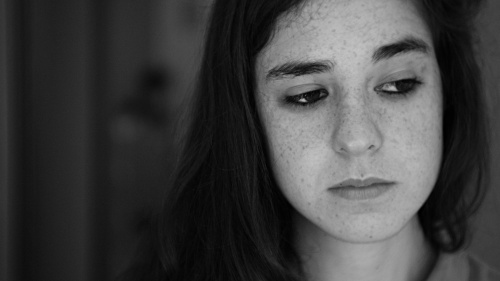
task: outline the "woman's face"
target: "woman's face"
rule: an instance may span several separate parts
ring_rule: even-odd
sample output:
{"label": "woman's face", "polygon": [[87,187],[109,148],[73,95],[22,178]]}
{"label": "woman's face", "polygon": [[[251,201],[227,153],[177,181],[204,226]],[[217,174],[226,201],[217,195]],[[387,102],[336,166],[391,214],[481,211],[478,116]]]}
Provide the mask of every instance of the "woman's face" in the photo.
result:
{"label": "woman's face", "polygon": [[442,150],[442,104],[441,81],[429,30],[412,2],[404,0],[310,0],[301,12],[280,19],[274,37],[258,56],[256,66],[257,88],[256,97],[259,114],[265,130],[273,173],[282,192],[308,226],[343,241],[354,242],[378,241],[392,236],[402,229],[416,214],[435,185],[440,166]]}

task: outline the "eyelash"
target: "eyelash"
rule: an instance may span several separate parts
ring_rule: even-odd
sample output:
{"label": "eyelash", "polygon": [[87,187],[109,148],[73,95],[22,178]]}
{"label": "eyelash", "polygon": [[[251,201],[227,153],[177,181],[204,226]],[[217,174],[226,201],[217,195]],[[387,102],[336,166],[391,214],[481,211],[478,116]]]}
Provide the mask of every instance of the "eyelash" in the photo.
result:
{"label": "eyelash", "polygon": [[[315,90],[296,95],[292,96],[287,96],[285,99],[286,103],[288,103],[294,106],[304,107],[312,105],[328,96],[328,92],[324,89],[319,89]],[[313,97],[312,101],[301,102],[300,100],[310,98]]]}
{"label": "eyelash", "polygon": [[[404,79],[393,81],[387,82],[377,86],[373,89],[378,93],[380,93],[385,94],[391,96],[396,96],[398,95],[405,96],[410,93],[414,91],[418,86],[422,84],[423,83],[416,78],[406,78],[408,79]],[[402,82],[406,87],[406,89],[393,91],[385,90],[383,89],[385,86],[398,88],[398,83],[400,88]]]}
{"label": "eyelash", "polygon": [[[387,82],[377,86],[373,89],[378,93],[385,94],[391,96],[399,96],[397,95],[405,96],[410,93],[414,91],[417,87],[423,83],[416,78],[409,78]],[[317,102],[327,97],[329,93],[324,89],[319,89],[292,96],[285,97],[286,102],[294,106],[305,107],[314,105]],[[398,88],[402,83],[407,87],[406,89],[393,91],[386,90],[382,89],[387,86],[390,87],[394,87]],[[316,95],[312,101],[301,102],[300,100],[309,98],[314,95]]]}

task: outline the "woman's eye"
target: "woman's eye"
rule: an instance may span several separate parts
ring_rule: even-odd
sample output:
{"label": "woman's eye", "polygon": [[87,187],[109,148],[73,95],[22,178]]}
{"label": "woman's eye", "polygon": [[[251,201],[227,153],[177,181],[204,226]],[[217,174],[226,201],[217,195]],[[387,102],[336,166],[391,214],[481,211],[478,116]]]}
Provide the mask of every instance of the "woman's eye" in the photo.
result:
{"label": "woman's eye", "polygon": [[414,90],[417,86],[421,84],[421,82],[416,79],[412,78],[410,79],[405,79],[394,81],[388,82],[380,85],[374,88],[375,91],[391,95],[403,95],[408,93]]}
{"label": "woman's eye", "polygon": [[324,89],[320,89],[316,90],[300,94],[286,97],[286,102],[295,105],[304,106],[311,105],[320,100],[328,96],[328,92]]}

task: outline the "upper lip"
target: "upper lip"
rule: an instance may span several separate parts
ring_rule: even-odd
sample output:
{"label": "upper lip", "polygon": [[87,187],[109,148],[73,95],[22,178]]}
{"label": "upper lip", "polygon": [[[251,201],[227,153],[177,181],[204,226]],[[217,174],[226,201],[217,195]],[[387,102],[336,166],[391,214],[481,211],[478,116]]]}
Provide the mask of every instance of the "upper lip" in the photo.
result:
{"label": "upper lip", "polygon": [[365,187],[370,186],[376,184],[390,184],[394,183],[394,182],[379,178],[374,177],[371,177],[363,179],[358,179],[352,178],[345,180],[333,186],[333,188],[350,187]]}

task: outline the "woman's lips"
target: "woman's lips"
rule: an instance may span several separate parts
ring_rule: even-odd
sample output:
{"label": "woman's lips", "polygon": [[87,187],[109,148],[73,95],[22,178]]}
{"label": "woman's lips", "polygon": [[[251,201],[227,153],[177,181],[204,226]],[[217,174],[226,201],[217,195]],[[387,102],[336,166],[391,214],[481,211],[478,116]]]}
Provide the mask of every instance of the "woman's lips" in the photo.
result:
{"label": "woman's lips", "polygon": [[337,184],[328,190],[332,192],[332,193],[342,198],[350,200],[365,200],[372,199],[378,197],[383,194],[387,191],[394,186],[395,182],[373,177],[365,179],[348,179]]}

